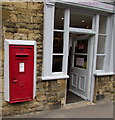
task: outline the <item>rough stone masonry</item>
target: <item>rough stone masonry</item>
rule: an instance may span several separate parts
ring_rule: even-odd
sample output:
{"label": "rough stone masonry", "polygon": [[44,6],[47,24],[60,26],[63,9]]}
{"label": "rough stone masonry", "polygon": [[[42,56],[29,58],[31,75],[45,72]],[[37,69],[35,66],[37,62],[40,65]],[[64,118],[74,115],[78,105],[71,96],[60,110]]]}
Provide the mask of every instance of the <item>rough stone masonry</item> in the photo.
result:
{"label": "rough stone masonry", "polygon": [[[40,111],[48,109],[60,108],[63,103],[64,105],[65,97],[65,80],[55,80],[42,82],[41,77],[42,71],[43,51],[43,29],[44,3],[42,2],[2,2],[2,22],[3,20],[2,27],[3,31],[2,36],[2,47],[5,39],[22,40],[33,40],[37,42],[37,76],[36,74],[37,82],[37,89],[36,98],[32,101],[20,103],[10,104],[7,101],[6,103],[2,97],[2,112],[3,116],[7,115],[11,115],[24,113],[36,111]],[[0,67],[0,70],[2,71],[1,69],[4,69],[4,63],[3,65],[4,60],[3,56],[2,59],[0,61],[2,63],[2,67]],[[0,49],[0,55],[3,54],[4,54],[4,47],[1,48],[3,49]],[[1,77],[3,83],[4,79],[3,76],[3,71],[1,75],[0,73],[0,79]],[[4,92],[0,92],[1,95],[4,96]]]}
{"label": "rough stone masonry", "polygon": [[[66,88],[66,80],[57,80],[43,81],[41,80],[42,72],[43,52],[43,34],[44,14],[44,3],[42,2],[2,2],[2,36],[0,42],[0,57],[1,55],[0,64],[0,80],[3,80],[0,83],[0,87],[1,85],[3,86],[4,81],[4,73],[3,75],[4,67],[4,40],[6,39],[21,40],[33,40],[37,42],[37,71],[36,79],[37,77],[37,84],[36,82],[37,88],[36,97],[33,101],[18,103],[13,104],[9,104],[9,103],[4,101],[4,94],[3,90],[5,89],[4,86],[0,91],[0,95],[2,95],[2,98],[0,98],[2,101],[2,112],[3,116],[19,114],[24,113],[39,111],[50,109],[60,108],[65,102]],[[106,99],[109,100],[113,99],[114,89],[113,90],[113,85],[115,80],[115,76],[106,76],[104,77],[96,77],[95,83],[95,87],[94,102],[96,102],[96,96],[101,93],[104,94]]]}

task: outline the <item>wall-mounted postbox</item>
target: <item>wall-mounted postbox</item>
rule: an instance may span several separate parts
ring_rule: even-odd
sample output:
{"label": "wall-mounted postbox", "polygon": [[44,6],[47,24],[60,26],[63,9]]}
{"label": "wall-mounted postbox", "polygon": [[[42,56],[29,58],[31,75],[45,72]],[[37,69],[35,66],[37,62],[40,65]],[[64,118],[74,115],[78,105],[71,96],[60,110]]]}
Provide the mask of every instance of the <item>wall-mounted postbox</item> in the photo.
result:
{"label": "wall-mounted postbox", "polygon": [[35,96],[36,88],[36,52],[36,45],[35,41],[31,41],[15,40],[5,40],[5,69],[4,73],[5,81],[4,88],[5,96],[5,100],[11,103],[27,101],[33,100]]}

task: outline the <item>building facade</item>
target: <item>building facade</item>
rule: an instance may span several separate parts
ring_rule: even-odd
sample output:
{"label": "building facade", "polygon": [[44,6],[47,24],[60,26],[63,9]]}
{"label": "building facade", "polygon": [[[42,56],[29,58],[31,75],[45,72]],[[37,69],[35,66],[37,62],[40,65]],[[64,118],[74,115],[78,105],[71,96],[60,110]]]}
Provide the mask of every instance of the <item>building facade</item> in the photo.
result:
{"label": "building facade", "polygon": [[[47,0],[43,2],[36,1],[34,2],[2,2],[2,36],[0,52],[0,56],[2,56],[0,63],[0,77],[2,85],[2,90],[0,93],[2,96],[2,112],[3,116],[46,110],[49,109],[62,108],[60,107],[73,102],[77,102],[86,100],[92,102],[96,102],[101,99],[105,101],[113,100],[115,75],[114,58],[115,58],[113,50],[114,41],[115,37],[114,35],[115,27],[115,17],[114,6],[109,4],[93,1],[82,2],[74,0]],[[34,71],[34,83],[28,83],[28,79],[26,82],[20,81],[15,77],[12,84],[11,74],[19,76],[16,72],[18,69],[18,67],[15,68],[15,61],[11,67],[10,62],[12,58],[12,54],[10,54],[10,44],[16,47],[17,45],[25,47],[24,50],[29,45],[31,46],[32,41],[36,42],[35,43],[34,50],[34,70],[32,68],[32,72]],[[19,101],[11,104],[12,93],[16,90],[19,92],[15,92],[16,96],[25,92],[26,93],[25,87],[26,83],[31,84],[34,86],[30,93],[33,89],[33,99],[21,102]],[[24,72],[23,69],[30,69],[22,64],[27,64],[23,61],[19,66],[19,72]],[[22,52],[22,54],[16,53],[16,57],[22,57],[23,54],[24,59],[31,54],[26,54]],[[6,43],[9,43],[9,47],[8,49]],[[21,73],[21,77],[25,80],[27,78],[23,78]],[[13,90],[11,90],[11,86],[13,86]],[[9,71],[12,69],[12,73]],[[21,95],[24,97],[25,95]]]}

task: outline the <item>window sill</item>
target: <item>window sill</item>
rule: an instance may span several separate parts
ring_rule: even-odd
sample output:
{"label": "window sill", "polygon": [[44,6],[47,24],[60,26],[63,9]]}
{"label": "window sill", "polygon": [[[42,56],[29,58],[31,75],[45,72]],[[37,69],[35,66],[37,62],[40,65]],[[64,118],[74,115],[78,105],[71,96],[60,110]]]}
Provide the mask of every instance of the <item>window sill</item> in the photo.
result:
{"label": "window sill", "polygon": [[42,77],[42,80],[50,80],[61,79],[65,79],[70,77],[67,75],[63,75],[65,76],[48,76]]}
{"label": "window sill", "polygon": [[113,72],[106,72],[108,73],[104,72],[100,73],[102,72],[98,73],[94,73],[95,76],[106,76],[111,75],[115,75],[115,73]]}

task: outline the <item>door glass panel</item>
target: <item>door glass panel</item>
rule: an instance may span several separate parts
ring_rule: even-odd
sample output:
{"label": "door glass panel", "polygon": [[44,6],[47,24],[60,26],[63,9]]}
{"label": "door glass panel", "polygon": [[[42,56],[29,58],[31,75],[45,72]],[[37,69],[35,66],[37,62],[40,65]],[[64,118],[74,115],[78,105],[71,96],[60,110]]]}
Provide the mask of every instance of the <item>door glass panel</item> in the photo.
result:
{"label": "door glass panel", "polygon": [[74,55],[74,67],[83,68],[81,69],[86,69],[87,67],[87,55]]}
{"label": "door glass panel", "polygon": [[106,26],[107,20],[107,16],[100,16],[99,29],[99,33],[102,34],[106,34]]}
{"label": "door glass panel", "polygon": [[105,52],[105,41],[106,37],[104,36],[99,36],[98,45],[97,54],[104,54]]}
{"label": "door glass panel", "polygon": [[53,53],[63,53],[63,33],[61,32],[54,32],[54,36],[53,47]]}
{"label": "door glass panel", "polygon": [[70,27],[80,28],[91,29],[92,29],[92,21],[93,17],[91,16],[85,15],[83,14],[71,13],[70,20]]}
{"label": "door glass panel", "polygon": [[52,72],[62,72],[62,67],[63,55],[53,55],[53,63]]}
{"label": "door glass panel", "polygon": [[54,25],[54,29],[56,29],[63,30],[64,28],[64,9],[56,8],[55,7],[55,12]]}
{"label": "door glass panel", "polygon": [[96,70],[103,70],[104,57],[105,56],[97,56],[97,59]]}
{"label": "door glass panel", "polygon": [[88,40],[78,40],[80,41],[76,41],[75,46],[75,53],[87,53],[88,45]]}

